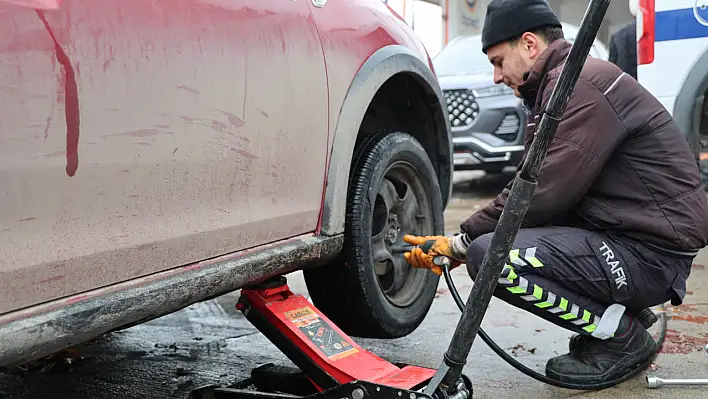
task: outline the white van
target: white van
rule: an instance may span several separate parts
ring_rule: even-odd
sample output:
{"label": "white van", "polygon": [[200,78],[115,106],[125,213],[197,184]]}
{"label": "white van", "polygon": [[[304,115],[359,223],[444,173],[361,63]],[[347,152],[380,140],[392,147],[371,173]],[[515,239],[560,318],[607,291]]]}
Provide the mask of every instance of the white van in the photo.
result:
{"label": "white van", "polygon": [[705,182],[708,188],[708,120],[708,102],[705,101],[708,88],[708,0],[638,0],[636,13],[637,21],[637,39],[638,81],[656,97],[671,114],[689,141],[697,158],[702,158],[701,167]]}

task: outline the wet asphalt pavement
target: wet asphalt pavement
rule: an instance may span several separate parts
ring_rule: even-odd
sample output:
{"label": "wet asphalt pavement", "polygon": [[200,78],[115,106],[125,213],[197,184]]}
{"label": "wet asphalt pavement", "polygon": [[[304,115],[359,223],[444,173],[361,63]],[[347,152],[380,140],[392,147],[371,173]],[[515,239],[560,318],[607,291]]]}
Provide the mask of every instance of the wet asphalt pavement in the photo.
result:
{"label": "wet asphalt pavement", "polygon": [[[0,399],[40,399],[185,398],[190,390],[205,384],[228,384],[247,378],[251,369],[266,363],[289,364],[288,360],[234,308],[238,292],[195,305],[176,313],[135,327],[113,333],[66,352],[53,359],[47,359],[12,375],[0,375]],[[574,392],[546,386],[520,373],[500,359],[478,338],[469,357],[466,373],[475,383],[475,398],[564,398],[568,397],[599,398],[621,395],[625,398],[662,396],[671,398],[708,397],[708,387],[646,389],[643,374],[619,387],[599,393]],[[685,305],[670,309],[669,334],[662,353],[650,373],[663,378],[708,378],[708,356],[703,349],[708,342],[708,290],[702,283],[708,280],[708,271],[702,265],[708,264],[708,251],[704,251],[696,260]],[[493,299],[482,326],[502,347],[532,369],[542,372],[547,358],[566,352],[569,332]],[[459,317],[459,313],[442,279],[437,297],[424,324],[408,337],[390,341],[356,339],[359,344],[388,360],[437,368]],[[494,181],[459,187],[446,213],[448,228],[452,232],[461,220],[488,200],[503,186],[503,182]],[[466,299],[473,283],[463,270],[455,270],[453,274],[461,295]],[[290,286],[296,292],[308,295],[301,276],[295,273],[289,277]]]}

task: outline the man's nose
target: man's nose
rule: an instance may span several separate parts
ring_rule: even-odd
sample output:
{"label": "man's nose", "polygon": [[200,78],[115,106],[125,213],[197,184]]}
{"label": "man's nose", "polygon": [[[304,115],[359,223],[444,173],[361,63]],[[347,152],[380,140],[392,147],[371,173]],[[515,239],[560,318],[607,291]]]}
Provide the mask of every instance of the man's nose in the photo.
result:
{"label": "man's nose", "polygon": [[499,69],[495,67],[494,70],[494,76],[493,76],[495,84],[501,84],[503,81],[503,75]]}

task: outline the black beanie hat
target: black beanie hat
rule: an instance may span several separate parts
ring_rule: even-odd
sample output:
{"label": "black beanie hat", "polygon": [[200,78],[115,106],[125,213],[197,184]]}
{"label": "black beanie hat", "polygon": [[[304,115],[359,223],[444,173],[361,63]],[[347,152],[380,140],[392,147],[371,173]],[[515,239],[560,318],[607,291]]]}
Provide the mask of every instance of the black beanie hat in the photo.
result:
{"label": "black beanie hat", "polygon": [[508,40],[518,37],[524,33],[540,27],[549,26],[563,27],[546,0],[492,0],[488,5],[481,38],[484,54],[490,47]]}

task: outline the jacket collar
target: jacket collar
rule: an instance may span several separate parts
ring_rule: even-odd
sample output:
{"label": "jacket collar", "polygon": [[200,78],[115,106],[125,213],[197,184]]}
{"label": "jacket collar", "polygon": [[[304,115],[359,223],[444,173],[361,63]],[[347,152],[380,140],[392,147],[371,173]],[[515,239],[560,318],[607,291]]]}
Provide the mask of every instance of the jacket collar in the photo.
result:
{"label": "jacket collar", "polygon": [[572,44],[564,39],[560,39],[551,43],[548,47],[537,59],[529,71],[524,74],[524,82],[518,88],[527,106],[531,108],[534,106],[541,82],[547,73],[561,64],[569,54]]}

